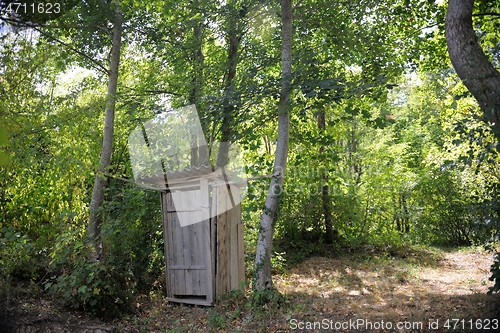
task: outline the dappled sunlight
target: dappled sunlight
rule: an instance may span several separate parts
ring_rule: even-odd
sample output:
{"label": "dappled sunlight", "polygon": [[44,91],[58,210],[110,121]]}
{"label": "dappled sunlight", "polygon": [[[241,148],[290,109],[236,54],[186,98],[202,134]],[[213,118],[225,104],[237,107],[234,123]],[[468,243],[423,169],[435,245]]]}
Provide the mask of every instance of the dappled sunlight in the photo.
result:
{"label": "dappled sunlight", "polygon": [[[213,307],[202,307],[168,302],[161,294],[137,295],[133,303],[134,313],[113,321],[112,326],[117,328],[119,332],[261,332],[296,332],[292,323],[318,322],[340,324],[359,320],[423,326],[399,331],[401,332],[446,332],[442,329],[428,329],[429,323],[439,321],[442,325],[447,319],[454,318],[469,320],[493,318],[492,305],[500,301],[500,295],[488,296],[490,255],[474,249],[463,251],[445,252],[441,250],[422,251],[415,248],[407,248],[386,256],[370,252],[344,254],[336,258],[313,257],[281,274],[273,276],[275,286],[285,297],[279,297],[267,304],[254,304],[251,289],[244,293],[238,293],[220,298]],[[41,302],[33,297],[22,302],[18,316],[29,323],[44,319],[42,327],[64,326],[50,300]],[[82,312],[64,312],[65,322],[79,322],[78,327],[71,326],[72,331],[94,328],[85,332],[97,333],[99,329],[108,329],[109,325],[87,318]],[[310,332],[396,332],[397,330],[352,329],[311,329]]]}
{"label": "dappled sunlight", "polygon": [[444,253],[442,257],[436,256],[433,261],[419,260],[418,256],[401,258],[390,257],[376,258],[368,257],[364,260],[355,260],[348,256],[338,259],[317,257],[311,258],[293,268],[284,275],[275,276],[275,284],[279,291],[289,296],[295,306],[291,311],[291,318],[306,318],[310,320],[320,320],[325,317],[334,320],[346,320],[354,318],[368,318],[373,320],[425,322],[438,318],[480,318],[494,297],[499,301],[499,295],[490,296],[486,295],[489,285],[489,267],[493,257],[478,250]]}
{"label": "dappled sunlight", "polygon": [[[500,1],[449,0],[259,1],[224,0],[220,1],[4,1],[0,3],[0,332],[100,333],[105,332],[191,333],[268,332],[427,332],[456,331],[457,327],[433,326],[451,319],[474,322],[500,317],[500,9]],[[352,328],[351,321],[374,320],[379,325]],[[382,321],[411,324],[403,327],[380,327]],[[494,257],[478,248],[491,247]]]}

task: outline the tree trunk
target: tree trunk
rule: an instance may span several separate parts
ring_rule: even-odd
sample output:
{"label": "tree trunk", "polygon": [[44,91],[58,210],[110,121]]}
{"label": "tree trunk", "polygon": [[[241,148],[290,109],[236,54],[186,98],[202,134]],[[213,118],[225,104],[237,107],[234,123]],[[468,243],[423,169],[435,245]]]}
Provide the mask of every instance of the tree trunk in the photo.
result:
{"label": "tree trunk", "polygon": [[118,2],[115,12],[115,22],[113,30],[111,56],[109,68],[108,89],[106,99],[105,120],[104,127],[102,148],[100,158],[100,165],[97,172],[93,189],[90,207],[90,219],[88,227],[88,236],[90,241],[94,243],[96,252],[98,258],[100,257],[99,240],[101,226],[102,220],[100,211],[104,200],[104,193],[107,182],[107,178],[103,175],[110,166],[113,146],[114,120],[118,74],[121,46],[122,24],[123,18]]}
{"label": "tree trunk", "polygon": [[255,261],[254,266],[254,287],[255,291],[260,291],[272,288],[271,265],[271,258],[274,230],[276,219],[276,215],[279,199],[281,197],[288,152],[289,130],[289,109],[291,82],[292,38],[292,9],[291,0],[281,0],[282,22],[282,81],[279,106],[278,107],[278,135],[276,153],[274,165],[274,173],[279,172],[280,174],[271,178],[270,186],[265,203],[260,223],[260,232],[258,237]]}
{"label": "tree trunk", "polygon": [[[324,163],[324,146],[321,146],[319,150],[319,158],[322,163],[320,167],[321,172],[322,200],[323,212],[325,223],[325,232],[324,239],[326,244],[332,244],[334,240],[334,232],[332,218],[331,198],[328,192],[329,187],[328,180],[328,174],[326,168],[326,163]],[[326,123],[325,118],[326,114],[323,109],[318,116],[318,127],[319,131],[323,134],[326,129]]]}
{"label": "tree trunk", "polygon": [[349,149],[349,169],[353,177],[355,177],[355,183],[357,187],[361,182],[362,170],[362,166],[361,161],[357,154],[358,144],[358,140],[356,139],[357,129],[357,118],[353,117],[348,149]]}
{"label": "tree trunk", "polygon": [[238,51],[242,36],[241,21],[242,15],[246,15],[246,10],[239,11],[233,10],[233,14],[230,18],[230,21],[228,33],[228,44],[227,69],[224,82],[224,90],[222,98],[222,114],[223,116],[221,128],[221,134],[219,150],[216,162],[217,166],[224,166],[228,164],[229,160],[228,156],[229,152],[229,145],[231,137],[233,120],[234,106],[231,102],[232,92],[234,88],[233,81],[236,75],[236,72],[238,60]]}
{"label": "tree trunk", "polygon": [[[192,105],[197,105],[200,97],[203,79],[203,73],[204,57],[202,49],[203,45],[202,26],[201,24],[196,23],[193,28],[193,34],[196,41],[196,47],[193,53],[194,64],[192,84],[192,88],[189,97],[189,103]],[[203,140],[204,138],[199,137],[200,133],[197,133],[191,129],[190,137],[191,151],[191,158],[190,163],[191,167],[197,167],[203,164],[208,164],[208,149]],[[197,116],[201,122],[202,121],[201,110],[197,108]],[[196,119],[193,119],[194,122]]]}
{"label": "tree trunk", "polygon": [[446,38],[450,59],[458,75],[467,88],[476,99],[484,114],[485,119],[490,122],[493,127],[493,132],[497,139],[500,139],[500,73],[495,69],[481,49],[472,25],[472,13],[474,4],[474,0],[450,0],[446,18]]}

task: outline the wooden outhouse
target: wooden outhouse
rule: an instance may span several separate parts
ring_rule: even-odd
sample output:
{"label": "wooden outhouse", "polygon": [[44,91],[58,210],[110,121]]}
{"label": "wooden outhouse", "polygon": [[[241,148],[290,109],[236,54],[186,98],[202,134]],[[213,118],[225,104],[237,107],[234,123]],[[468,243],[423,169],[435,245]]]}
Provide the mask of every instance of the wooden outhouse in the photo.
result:
{"label": "wooden outhouse", "polygon": [[166,190],[161,193],[161,202],[165,248],[167,301],[203,305],[212,305],[218,296],[242,287],[245,279],[244,258],[243,225],[241,221],[241,197],[239,185],[234,181],[232,173],[225,169],[212,166],[203,166],[199,168],[184,169],[180,171],[168,172],[162,177],[148,177],[147,182],[166,185]]}

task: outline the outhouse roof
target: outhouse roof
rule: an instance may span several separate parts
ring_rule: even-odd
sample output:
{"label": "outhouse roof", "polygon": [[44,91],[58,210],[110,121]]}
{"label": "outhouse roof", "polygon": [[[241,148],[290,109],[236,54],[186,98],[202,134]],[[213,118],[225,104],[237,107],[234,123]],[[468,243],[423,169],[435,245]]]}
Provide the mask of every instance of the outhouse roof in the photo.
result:
{"label": "outhouse roof", "polygon": [[160,185],[171,184],[177,184],[183,182],[205,178],[217,178],[224,179],[224,174],[228,176],[232,176],[233,172],[223,168],[217,166],[209,165],[203,165],[199,167],[186,168],[178,170],[168,171],[165,174],[159,173],[152,175],[140,177],[136,180],[143,183]]}

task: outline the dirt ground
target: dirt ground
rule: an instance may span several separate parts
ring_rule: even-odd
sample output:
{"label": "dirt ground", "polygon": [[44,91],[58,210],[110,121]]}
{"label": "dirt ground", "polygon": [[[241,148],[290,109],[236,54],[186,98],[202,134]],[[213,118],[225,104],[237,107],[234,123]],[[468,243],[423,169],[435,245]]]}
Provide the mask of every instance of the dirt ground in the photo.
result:
{"label": "dirt ground", "polygon": [[[404,254],[400,256],[369,256],[356,260],[355,256],[348,261],[341,259],[313,258],[296,267],[286,276],[277,277],[279,289],[291,297],[298,305],[291,315],[300,318],[305,322],[327,318],[328,323],[333,322],[334,327],[340,327],[340,323],[355,321],[360,324],[355,327],[345,325],[341,332],[358,332],[378,328],[378,331],[397,332],[436,332],[457,331],[474,331],[489,325],[489,331],[500,330],[500,323],[488,321],[497,318],[496,305],[500,303],[499,295],[487,296],[486,292],[491,284],[488,280],[492,257],[479,250],[444,252],[434,252],[421,250]],[[384,331],[381,321],[386,323]]]}
{"label": "dirt ground", "polygon": [[0,333],[24,333],[39,332],[62,333],[145,332],[374,332],[500,332],[500,295],[485,295],[492,283],[488,280],[493,256],[478,249],[455,250],[451,251],[408,248],[404,251],[396,251],[349,253],[337,258],[313,257],[292,268],[274,276],[275,286],[284,297],[268,305],[260,306],[253,303],[248,292],[230,296],[220,300],[216,306],[211,308],[167,303],[161,295],[139,295],[130,314],[110,322],[105,322],[87,317],[84,313],[65,311],[56,306],[57,301],[38,297],[15,297],[0,301]]}

